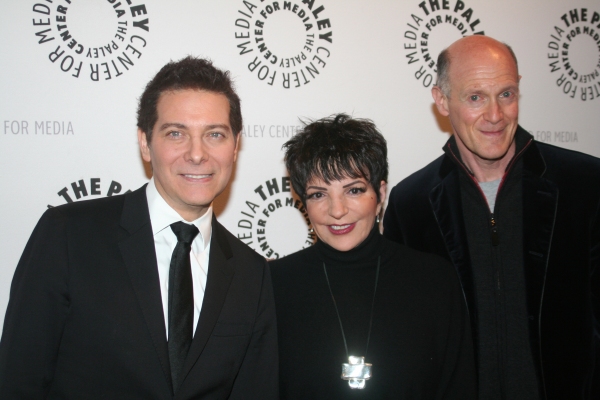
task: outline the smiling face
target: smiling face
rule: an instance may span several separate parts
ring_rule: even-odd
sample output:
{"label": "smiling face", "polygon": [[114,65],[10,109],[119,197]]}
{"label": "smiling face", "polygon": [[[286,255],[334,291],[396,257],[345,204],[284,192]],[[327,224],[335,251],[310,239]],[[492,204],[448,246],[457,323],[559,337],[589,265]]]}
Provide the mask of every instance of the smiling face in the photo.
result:
{"label": "smiling face", "polygon": [[158,118],[153,128],[152,141],[148,143],[144,132],[138,129],[138,139],[143,160],[151,163],[155,183],[158,191],[165,201],[187,221],[193,221],[204,214],[212,202],[225,188],[229,180],[237,154],[239,135],[234,135],[229,122],[229,104],[226,97],[218,93],[190,89],[162,92],[157,104]]}
{"label": "smiling face", "polygon": [[518,122],[519,78],[516,64],[506,46],[490,38],[475,35],[460,40],[449,47],[450,66],[449,71],[450,93],[442,93],[441,88],[435,87],[432,93],[438,109],[441,114],[449,117],[463,161],[469,166],[477,168],[476,164],[482,165],[507,164],[514,153],[513,141]]}
{"label": "smiling face", "polygon": [[366,179],[362,178],[346,178],[341,180],[333,181],[328,184],[320,178],[313,178],[308,182],[306,192],[306,209],[312,225],[319,239],[337,250],[346,251],[353,249],[366,239],[374,225],[376,217],[380,212],[386,189],[386,181],[381,181],[380,194],[381,202],[377,202],[377,195]]}

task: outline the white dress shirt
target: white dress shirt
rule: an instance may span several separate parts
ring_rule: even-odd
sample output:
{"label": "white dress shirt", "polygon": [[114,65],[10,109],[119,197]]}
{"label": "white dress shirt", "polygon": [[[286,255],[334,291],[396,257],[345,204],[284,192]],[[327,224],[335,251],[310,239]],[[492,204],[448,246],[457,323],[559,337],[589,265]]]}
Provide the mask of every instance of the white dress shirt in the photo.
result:
{"label": "white dress shirt", "polygon": [[[169,225],[179,221],[190,224],[184,220],[174,209],[170,207],[157,190],[153,177],[147,185],[146,192],[158,267],[158,271],[166,331],[168,340],[168,308],[169,272],[172,254],[177,242],[177,238]],[[193,283],[194,309],[193,329],[195,333],[203,301],[207,278],[212,230],[212,204],[202,217],[190,223],[199,228],[199,233],[192,243],[190,257]]]}

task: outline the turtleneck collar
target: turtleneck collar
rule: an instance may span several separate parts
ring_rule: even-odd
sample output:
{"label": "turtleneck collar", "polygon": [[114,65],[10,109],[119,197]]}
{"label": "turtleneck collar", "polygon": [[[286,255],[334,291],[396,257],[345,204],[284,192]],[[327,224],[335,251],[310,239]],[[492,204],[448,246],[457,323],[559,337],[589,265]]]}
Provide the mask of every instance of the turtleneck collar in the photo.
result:
{"label": "turtleneck collar", "polygon": [[337,250],[320,240],[314,245],[316,247],[318,256],[328,265],[342,264],[349,267],[358,266],[365,263],[369,263],[376,259],[381,254],[383,242],[383,238],[379,232],[378,224],[374,224],[373,228],[365,240],[356,247],[348,251],[341,251]]}

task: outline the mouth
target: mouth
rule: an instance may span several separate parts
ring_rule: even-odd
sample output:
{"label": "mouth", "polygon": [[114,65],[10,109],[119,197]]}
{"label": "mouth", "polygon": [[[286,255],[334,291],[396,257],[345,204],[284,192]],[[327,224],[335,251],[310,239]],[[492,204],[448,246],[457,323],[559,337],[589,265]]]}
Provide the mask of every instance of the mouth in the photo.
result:
{"label": "mouth", "polygon": [[503,128],[497,129],[497,128],[486,130],[480,130],[480,132],[486,135],[498,135],[503,134],[506,128],[504,126]]}
{"label": "mouth", "polygon": [[336,235],[340,235],[348,233],[352,231],[356,225],[356,223],[350,223],[352,224],[338,225],[328,225],[328,228],[331,233]]}
{"label": "mouth", "polygon": [[185,179],[190,180],[198,180],[207,179],[212,177],[212,174],[181,174]]}

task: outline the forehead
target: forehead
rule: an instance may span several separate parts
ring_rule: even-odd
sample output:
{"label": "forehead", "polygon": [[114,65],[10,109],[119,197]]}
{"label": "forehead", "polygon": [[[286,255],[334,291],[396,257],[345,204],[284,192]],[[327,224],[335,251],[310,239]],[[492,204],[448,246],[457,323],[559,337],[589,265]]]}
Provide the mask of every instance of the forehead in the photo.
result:
{"label": "forehead", "polygon": [[229,112],[229,102],[225,95],[219,93],[202,90],[190,89],[182,89],[180,90],[171,90],[162,92],[157,101],[157,115],[159,120],[166,118],[208,118],[218,120],[222,120],[228,124]]}
{"label": "forehead", "polygon": [[461,90],[495,88],[501,89],[509,86],[518,85],[519,78],[516,65],[507,49],[491,48],[472,48],[457,51],[451,58],[449,76],[451,86],[456,89]]}
{"label": "forehead", "polygon": [[346,185],[353,182],[358,181],[365,183],[369,182],[362,176],[358,176],[354,177],[346,175],[342,176],[338,179],[333,178],[328,180],[321,176],[314,175],[307,181],[307,186],[318,186],[323,187],[340,186]]}

